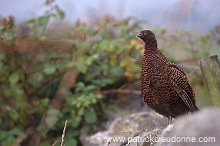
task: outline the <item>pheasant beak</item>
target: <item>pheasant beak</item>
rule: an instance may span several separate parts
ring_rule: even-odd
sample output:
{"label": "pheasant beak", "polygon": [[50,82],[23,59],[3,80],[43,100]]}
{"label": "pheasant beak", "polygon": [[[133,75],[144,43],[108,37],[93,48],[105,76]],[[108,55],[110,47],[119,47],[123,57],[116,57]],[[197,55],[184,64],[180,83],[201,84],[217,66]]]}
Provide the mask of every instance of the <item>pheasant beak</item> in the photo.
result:
{"label": "pheasant beak", "polygon": [[142,37],[142,33],[141,32],[135,37],[139,38],[137,37],[141,38]]}

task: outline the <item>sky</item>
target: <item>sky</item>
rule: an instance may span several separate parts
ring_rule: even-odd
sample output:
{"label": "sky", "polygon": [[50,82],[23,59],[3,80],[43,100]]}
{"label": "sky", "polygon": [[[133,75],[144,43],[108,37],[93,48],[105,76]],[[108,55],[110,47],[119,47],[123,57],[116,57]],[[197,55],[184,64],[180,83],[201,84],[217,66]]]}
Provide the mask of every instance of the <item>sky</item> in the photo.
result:
{"label": "sky", "polygon": [[[220,25],[220,0],[155,0],[83,0],[56,0],[55,2],[66,14],[65,21],[73,22],[80,19],[89,23],[96,17],[102,16],[107,14],[119,18],[125,18],[129,16],[133,16],[139,20],[145,20],[153,26],[159,25],[163,27],[168,28],[196,30],[203,32],[213,29],[216,25]],[[43,14],[46,8],[44,5],[45,0],[0,0],[0,15],[3,16],[13,15],[15,18],[17,23],[21,23],[31,18],[36,17]]]}

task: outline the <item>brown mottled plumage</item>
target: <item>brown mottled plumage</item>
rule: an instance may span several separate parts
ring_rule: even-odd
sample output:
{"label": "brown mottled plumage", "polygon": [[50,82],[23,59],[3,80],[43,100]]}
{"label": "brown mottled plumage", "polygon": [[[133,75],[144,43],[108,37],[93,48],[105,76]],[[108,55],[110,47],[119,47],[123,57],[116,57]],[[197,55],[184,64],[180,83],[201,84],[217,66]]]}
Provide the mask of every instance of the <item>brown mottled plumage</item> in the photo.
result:
{"label": "brown mottled plumage", "polygon": [[142,85],[142,89],[141,94],[148,106],[150,107],[158,113],[168,118],[168,123],[170,124],[172,119],[180,115],[186,114],[189,112],[194,112],[198,110],[198,109],[195,103],[195,97],[194,93],[185,73],[182,70],[182,69],[175,64],[170,62],[159,50],[157,47],[157,41],[155,35],[149,30],[145,30],[140,32],[141,33],[136,36],[142,39],[145,43],[145,48],[142,65],[142,79],[141,81]]}

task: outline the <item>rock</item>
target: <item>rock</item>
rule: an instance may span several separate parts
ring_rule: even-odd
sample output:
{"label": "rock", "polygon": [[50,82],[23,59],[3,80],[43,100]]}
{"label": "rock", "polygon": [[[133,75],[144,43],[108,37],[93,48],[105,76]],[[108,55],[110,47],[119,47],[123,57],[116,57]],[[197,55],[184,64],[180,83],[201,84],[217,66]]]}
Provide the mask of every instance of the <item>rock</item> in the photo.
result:
{"label": "rock", "polygon": [[158,137],[161,136],[162,132],[163,132],[162,129],[157,129],[149,131],[148,130],[136,136],[131,139],[129,139],[127,145],[130,146],[154,146],[156,144],[157,140]]}
{"label": "rock", "polygon": [[162,133],[161,129],[165,127],[167,124],[167,119],[157,114],[153,111],[148,111],[150,112],[144,112],[132,114],[128,116],[123,117],[119,117],[114,120],[110,126],[108,130],[96,133],[93,135],[87,135],[87,134],[84,129],[81,132],[80,139],[83,146],[99,146],[108,145],[108,141],[110,143],[109,146],[118,146],[124,143],[125,144],[129,139],[130,141],[132,137],[145,134],[149,135],[149,134]]}
{"label": "rock", "polygon": [[[220,121],[220,109],[212,108],[207,109],[203,109],[197,113],[191,114],[186,115],[178,118],[170,125],[166,127],[167,123],[167,119],[162,117],[154,112],[155,111],[137,113],[124,117],[120,117],[115,119],[110,126],[108,130],[97,133],[93,135],[81,134],[80,139],[84,146],[107,146],[109,141],[109,146],[118,146],[122,145],[131,146],[192,146],[190,145],[197,146],[219,146],[220,140],[220,129],[219,125]],[[204,142],[198,142],[198,140],[204,140]],[[196,142],[189,142],[190,140]],[[184,140],[186,142],[180,142]]]}
{"label": "rock", "polygon": [[[220,125],[219,127],[220,121],[220,109],[214,108],[207,108],[209,109],[204,109],[194,114],[183,116],[178,118],[174,123],[174,124],[168,127],[163,131],[162,138],[165,138],[167,142],[161,142],[156,145],[159,146],[208,146],[206,145],[213,146],[219,146],[220,144]],[[200,140],[204,140],[206,142],[197,142]],[[183,141],[184,139],[188,142],[179,142],[179,141]],[[189,142],[191,140],[196,142]],[[178,142],[169,142],[171,141],[176,141]]]}
{"label": "rock", "polygon": [[[180,117],[175,120],[173,124],[167,126],[164,130],[158,129],[157,129],[150,131],[144,132],[140,134],[133,138],[133,142],[132,142],[127,146],[155,146],[153,145],[160,146],[208,146],[206,145],[213,146],[219,146],[220,140],[220,129],[219,125],[220,121],[220,109],[212,108],[207,108],[209,109],[204,109],[194,114],[190,114]],[[199,142],[199,140],[204,140],[204,142]],[[180,141],[185,141],[186,142],[182,142]],[[190,142],[190,141],[194,141],[195,142]]]}

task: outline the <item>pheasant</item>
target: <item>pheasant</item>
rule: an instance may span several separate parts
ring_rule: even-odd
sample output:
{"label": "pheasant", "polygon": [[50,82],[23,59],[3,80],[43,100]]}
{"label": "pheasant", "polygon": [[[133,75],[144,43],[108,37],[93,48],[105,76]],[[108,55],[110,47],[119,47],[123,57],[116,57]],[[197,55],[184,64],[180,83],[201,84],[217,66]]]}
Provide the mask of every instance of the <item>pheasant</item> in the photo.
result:
{"label": "pheasant", "polygon": [[142,72],[141,85],[142,83],[141,95],[144,99],[145,103],[151,108],[161,115],[168,118],[168,124],[171,124],[173,118],[177,117],[177,116],[186,114],[189,112],[194,112],[199,110],[196,105],[195,100],[195,95],[193,90],[188,80],[186,75],[180,67],[175,64],[170,62],[159,50],[157,47],[157,41],[155,36],[153,32],[149,30],[145,30],[140,32],[137,36],[144,41],[145,45],[144,55],[142,62]]}

